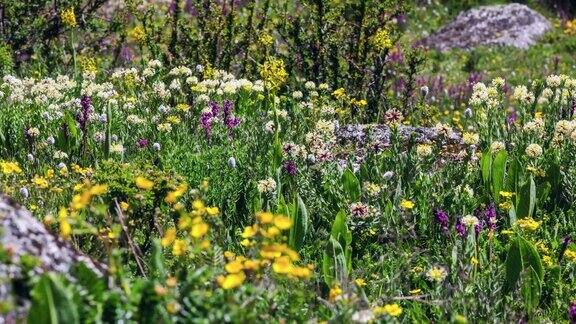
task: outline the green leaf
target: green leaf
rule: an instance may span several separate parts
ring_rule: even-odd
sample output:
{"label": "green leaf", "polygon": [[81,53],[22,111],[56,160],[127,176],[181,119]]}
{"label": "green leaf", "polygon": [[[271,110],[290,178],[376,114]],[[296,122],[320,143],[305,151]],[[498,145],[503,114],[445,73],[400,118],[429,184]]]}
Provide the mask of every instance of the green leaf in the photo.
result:
{"label": "green leaf", "polygon": [[73,294],[71,290],[67,288],[59,277],[53,273],[45,273],[34,286],[31,291],[32,303],[28,316],[28,323],[40,324],[51,323],[49,324],[68,323],[79,323],[79,317],[77,308],[73,301]]}
{"label": "green leaf", "polygon": [[541,258],[535,246],[531,243],[522,237],[518,235],[519,248],[520,246],[522,257],[522,263],[526,269],[529,266],[535,270],[539,278],[543,279],[544,274],[544,270],[543,266],[541,262]]}
{"label": "green leaf", "polygon": [[495,157],[492,164],[491,174],[492,182],[492,189],[493,197],[496,203],[500,203],[500,192],[503,187],[506,167],[507,155],[507,151],[503,150],[498,152]]}
{"label": "green leaf", "polygon": [[328,286],[332,286],[335,279],[340,283],[346,282],[347,274],[347,261],[344,253],[343,248],[336,238],[331,235],[323,254],[323,262],[322,266],[323,272],[323,276],[325,281]]}
{"label": "green leaf", "polygon": [[156,278],[163,280],[167,277],[167,272],[165,268],[165,262],[162,250],[159,239],[155,239],[153,242],[152,252],[150,258],[150,273],[151,277]]}
{"label": "green leaf", "polygon": [[345,194],[347,198],[351,201],[358,201],[360,197],[360,182],[352,171],[347,168],[342,175],[342,182]]}
{"label": "green leaf", "polygon": [[522,275],[522,284],[521,291],[526,309],[527,313],[532,313],[534,309],[538,306],[542,290],[542,282],[540,278],[533,267],[529,267]]}
{"label": "green leaf", "polygon": [[516,239],[511,242],[505,263],[505,271],[504,294],[512,291],[519,279],[523,267],[522,260],[522,256],[519,241]]}
{"label": "green leaf", "polygon": [[524,183],[520,188],[520,191],[516,193],[517,197],[516,216],[520,218],[530,217],[533,216],[536,202],[536,186],[532,176],[531,176],[528,182]]}
{"label": "green leaf", "polygon": [[492,161],[492,155],[489,150],[483,153],[480,161],[482,177],[484,185],[488,187],[489,189],[490,184],[490,180]]}
{"label": "green leaf", "polygon": [[99,301],[103,301],[104,295],[106,288],[106,282],[87,266],[83,262],[79,262],[72,268],[72,273],[78,284],[84,288],[94,300]]}
{"label": "green leaf", "polygon": [[295,213],[291,217],[293,221],[293,225],[290,230],[289,239],[289,245],[297,250],[299,250],[304,242],[305,241],[308,229],[308,212],[306,207],[300,195],[298,193],[296,197],[297,203],[297,209],[295,209]]}

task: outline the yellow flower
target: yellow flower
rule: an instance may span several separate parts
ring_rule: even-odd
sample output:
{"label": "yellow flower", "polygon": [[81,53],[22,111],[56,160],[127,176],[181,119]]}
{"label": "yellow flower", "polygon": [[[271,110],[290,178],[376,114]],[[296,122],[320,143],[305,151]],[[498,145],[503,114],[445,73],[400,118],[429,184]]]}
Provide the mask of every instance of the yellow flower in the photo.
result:
{"label": "yellow flower", "polygon": [[273,89],[278,89],[286,80],[288,75],[285,69],[283,60],[270,57],[263,65],[260,71],[260,75],[265,84],[267,88]]}
{"label": "yellow flower", "polygon": [[225,265],[225,270],[229,273],[237,273],[243,270],[245,268],[240,260],[235,260],[230,262]]}
{"label": "yellow flower", "polygon": [[250,238],[257,234],[258,226],[256,225],[252,225],[254,226],[246,226],[244,229],[243,233],[241,234],[242,238]]}
{"label": "yellow flower", "polygon": [[362,278],[357,278],[355,281],[356,285],[360,286],[358,287],[362,287],[366,286],[366,283],[364,279]]}
{"label": "yellow flower", "polygon": [[123,200],[120,204],[120,206],[122,210],[123,211],[127,211],[130,207],[129,203],[128,203],[124,201]]}
{"label": "yellow flower", "polygon": [[248,260],[244,261],[244,268],[248,270],[258,270],[260,267],[260,261],[258,260]]}
{"label": "yellow flower", "polygon": [[106,193],[108,188],[106,185],[96,185],[90,188],[90,194],[96,196],[101,195]]}
{"label": "yellow flower", "polygon": [[189,112],[187,111],[191,108],[190,107],[188,104],[184,103],[180,103],[176,105],[176,110],[183,112]]}
{"label": "yellow flower", "polygon": [[187,248],[187,243],[185,240],[177,239],[174,242],[172,253],[176,256],[180,256],[184,254],[186,252]]}
{"label": "yellow flower", "polygon": [[377,315],[388,315],[393,317],[397,317],[401,315],[403,310],[402,311],[402,307],[395,303],[393,304],[389,304],[385,305],[382,307],[377,307],[372,311]]}
{"label": "yellow flower", "polygon": [[164,233],[164,237],[161,240],[161,245],[164,247],[166,247],[172,244],[174,241],[176,237],[176,229],[174,228],[170,228]]}
{"label": "yellow flower", "polygon": [[219,214],[219,208],[217,207],[207,207],[206,209],[206,213],[210,216],[215,216]]}
{"label": "yellow flower", "polygon": [[521,228],[525,230],[531,231],[535,231],[540,227],[541,223],[535,220],[531,217],[527,217],[529,218],[525,218],[517,220],[516,224]]}
{"label": "yellow flower", "polygon": [[180,311],[181,307],[179,303],[175,301],[171,301],[166,305],[166,309],[169,314],[174,314]]}
{"label": "yellow flower", "polygon": [[77,25],[74,9],[73,7],[66,9],[61,11],[60,16],[61,21],[65,26],[70,27],[76,27]]}
{"label": "yellow flower", "polygon": [[404,209],[411,209],[415,206],[414,202],[413,202],[409,200],[403,199],[400,204],[400,206]]}
{"label": "yellow flower", "polygon": [[570,261],[576,263],[576,251],[569,249],[567,249],[564,254],[565,257]]}
{"label": "yellow flower", "polygon": [[442,267],[436,266],[434,266],[427,271],[426,276],[429,280],[439,282],[443,281],[446,278],[447,274],[446,270]]}
{"label": "yellow flower", "polygon": [[192,229],[190,233],[192,237],[196,238],[200,238],[204,236],[208,231],[209,230],[209,226],[207,223],[203,222],[200,222],[193,225],[192,224]]}
{"label": "yellow flower", "polygon": [[288,217],[282,215],[278,215],[274,217],[274,225],[280,229],[282,230],[286,230],[290,228],[292,225],[292,220]]}
{"label": "yellow flower", "polygon": [[216,279],[221,287],[226,290],[233,289],[239,287],[245,280],[245,276],[244,272],[240,272],[226,275],[227,276],[220,276]]}
{"label": "yellow flower", "polygon": [[274,215],[272,213],[268,212],[259,212],[255,214],[257,215],[256,216],[261,223],[265,224],[272,223],[274,219]]}
{"label": "yellow flower", "polygon": [[336,285],[337,286],[332,287],[329,292],[329,300],[332,302],[336,300],[342,293],[342,291],[340,287]]}
{"label": "yellow flower", "polygon": [[408,292],[413,295],[416,295],[421,293],[421,289],[417,289],[419,288],[411,290]]}
{"label": "yellow flower", "polygon": [[312,271],[307,267],[293,267],[291,272],[289,274],[295,277],[306,279],[310,278],[312,275]]}
{"label": "yellow flower", "polygon": [[17,162],[0,162],[0,168],[3,174],[9,175],[14,173],[17,174],[22,172],[22,170],[19,166]]}
{"label": "yellow flower", "polygon": [[61,220],[59,227],[60,231],[60,235],[65,239],[69,239],[71,235],[72,229],[70,224],[67,220],[63,219],[65,220]]}
{"label": "yellow flower", "polygon": [[147,179],[141,176],[138,176],[135,180],[136,186],[141,189],[148,190],[152,189],[154,185],[154,182]]}
{"label": "yellow flower", "polygon": [[512,230],[503,230],[502,229],[501,234],[507,235],[510,235],[514,233]]}
{"label": "yellow flower", "polygon": [[384,27],[379,29],[378,30],[372,38],[371,42],[374,47],[377,51],[382,51],[386,49],[388,49],[392,47],[392,41],[390,37],[390,32]]}
{"label": "yellow flower", "polygon": [[48,181],[43,177],[36,175],[32,180],[33,183],[39,188],[44,189],[48,187],[49,185]]}
{"label": "yellow flower", "polygon": [[276,258],[276,259],[272,266],[274,272],[282,274],[286,274],[292,271],[293,266],[291,261],[289,257],[285,256],[283,256]]}
{"label": "yellow flower", "polygon": [[186,184],[180,184],[174,191],[170,191],[167,195],[164,201],[170,204],[171,204],[175,203],[177,199],[183,195],[187,189],[188,188]]}
{"label": "yellow flower", "polygon": [[144,42],[146,39],[146,33],[143,27],[141,26],[137,26],[128,32],[128,36],[134,40],[139,43],[144,43]]}
{"label": "yellow flower", "polygon": [[505,198],[510,198],[516,193],[504,191],[501,191],[499,192],[500,196],[501,196]]}
{"label": "yellow flower", "polygon": [[268,47],[272,45],[274,41],[273,37],[267,33],[263,32],[260,35],[258,40],[260,44],[264,46],[264,47]]}
{"label": "yellow flower", "polygon": [[472,265],[476,266],[477,265],[479,264],[479,260],[475,257],[472,257],[470,261]]}

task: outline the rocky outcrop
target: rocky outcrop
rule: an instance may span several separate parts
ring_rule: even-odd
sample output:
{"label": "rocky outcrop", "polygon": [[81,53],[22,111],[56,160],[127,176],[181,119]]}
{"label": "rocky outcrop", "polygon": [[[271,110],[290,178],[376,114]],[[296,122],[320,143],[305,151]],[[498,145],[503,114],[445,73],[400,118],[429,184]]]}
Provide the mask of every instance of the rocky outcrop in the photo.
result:
{"label": "rocky outcrop", "polygon": [[519,48],[527,48],[535,43],[539,37],[551,28],[550,22],[537,12],[524,5],[518,4],[483,6],[460,13],[455,20],[431,35],[421,40],[419,44],[442,51],[446,51],[455,48],[468,49],[482,45],[494,45],[511,46]]}
{"label": "rocky outcrop", "polygon": [[22,300],[15,294],[14,290],[20,280],[26,276],[39,275],[45,272],[54,272],[62,274],[73,280],[70,274],[72,267],[78,263],[83,263],[97,275],[102,276],[107,272],[106,266],[93,260],[72,247],[70,243],[51,233],[25,209],[7,196],[0,194],[0,249],[5,257],[0,262],[0,301],[10,301],[18,307],[4,318],[0,314],[0,323],[9,322],[14,322],[14,318],[19,318],[27,309],[27,300]]}

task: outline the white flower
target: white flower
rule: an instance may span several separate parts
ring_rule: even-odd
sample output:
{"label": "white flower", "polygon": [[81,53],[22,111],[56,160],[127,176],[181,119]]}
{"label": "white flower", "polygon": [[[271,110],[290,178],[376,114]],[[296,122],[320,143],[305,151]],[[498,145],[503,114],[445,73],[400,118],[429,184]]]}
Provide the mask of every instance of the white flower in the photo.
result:
{"label": "white flower", "polygon": [[419,144],[421,145],[417,145],[416,150],[417,155],[420,157],[426,157],[431,155],[432,153],[432,148],[430,145],[426,144]]}
{"label": "white flower", "polygon": [[392,171],[388,171],[383,174],[384,181],[385,180],[389,180],[394,176],[394,172]]}
{"label": "white flower", "polygon": [[373,312],[369,309],[364,309],[366,310],[361,310],[354,313],[353,313],[351,318],[353,322],[360,323],[368,323],[373,321],[374,320],[374,316]]}
{"label": "white flower", "polygon": [[505,149],[505,145],[504,143],[499,141],[496,141],[491,144],[490,149],[491,153],[494,154]]}
{"label": "white flower", "polygon": [[300,99],[303,97],[303,93],[300,91],[294,91],[292,94],[293,99],[299,100]]}
{"label": "white flower", "polygon": [[268,121],[264,126],[264,130],[269,133],[273,133],[275,130],[275,125],[274,121]]}
{"label": "white flower", "polygon": [[276,189],[276,184],[275,180],[271,178],[266,178],[268,179],[260,180],[257,185],[257,188],[260,193],[271,193],[275,191]]}
{"label": "white flower", "polygon": [[532,158],[536,158],[542,155],[543,151],[541,146],[533,143],[533,144],[528,145],[525,151],[525,152],[528,156]]}
{"label": "white flower", "polygon": [[161,145],[160,144],[156,142],[157,143],[153,143],[152,147],[156,150],[159,151],[161,149]]}
{"label": "white flower", "polygon": [[466,227],[470,227],[475,226],[479,224],[479,222],[478,218],[472,215],[467,215],[462,218],[462,222]]}
{"label": "white flower", "polygon": [[57,151],[53,154],[53,158],[56,159],[67,159],[69,155],[64,152],[59,150]]}
{"label": "white flower", "polygon": [[316,87],[315,83],[312,81],[307,81],[304,86],[305,86],[306,89],[310,90],[314,90]]}
{"label": "white flower", "polygon": [[123,145],[119,143],[117,143],[112,145],[111,144],[110,151],[113,153],[121,154],[124,153],[125,149]]}

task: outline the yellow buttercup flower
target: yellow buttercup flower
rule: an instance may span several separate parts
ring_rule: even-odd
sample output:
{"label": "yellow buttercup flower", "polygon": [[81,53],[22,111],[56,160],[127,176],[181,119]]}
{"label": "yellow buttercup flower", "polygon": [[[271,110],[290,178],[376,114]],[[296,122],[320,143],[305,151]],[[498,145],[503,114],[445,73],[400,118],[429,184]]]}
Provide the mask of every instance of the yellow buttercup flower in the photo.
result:
{"label": "yellow buttercup flower", "polygon": [[393,303],[395,304],[388,304],[381,307],[377,307],[372,311],[377,315],[388,315],[393,317],[397,317],[401,315],[403,311],[401,306],[397,305],[399,304]]}
{"label": "yellow buttercup flower", "polygon": [[245,280],[245,276],[244,272],[240,272],[226,275],[227,276],[220,276],[216,279],[221,287],[226,290],[233,289],[239,287]]}
{"label": "yellow buttercup flower", "polygon": [[244,267],[243,263],[239,260],[234,260],[225,265],[225,270],[229,273],[237,273],[243,270],[244,268]]}
{"label": "yellow buttercup flower", "polygon": [[141,176],[138,176],[135,180],[136,186],[141,189],[148,190],[152,189],[154,185],[154,182],[147,179]]}
{"label": "yellow buttercup flower", "polygon": [[176,237],[176,229],[174,228],[170,228],[164,233],[164,237],[161,240],[161,245],[164,247],[166,247],[172,244],[174,241]]}
{"label": "yellow buttercup flower", "polygon": [[204,222],[199,222],[201,223],[194,224],[192,227],[191,233],[190,233],[192,237],[196,238],[200,238],[204,236],[208,231],[209,230],[209,226],[208,224]]}
{"label": "yellow buttercup flower", "polygon": [[281,215],[278,215],[274,217],[274,225],[280,229],[282,230],[286,230],[290,228],[292,225],[292,221],[289,217]]}
{"label": "yellow buttercup flower", "polygon": [[177,239],[174,242],[172,253],[176,256],[180,256],[184,254],[187,250],[187,243],[185,240]]}
{"label": "yellow buttercup flower", "polygon": [[362,278],[357,278],[355,281],[356,285],[360,286],[358,287],[362,287],[366,286],[366,283],[364,279]]}
{"label": "yellow buttercup flower", "polygon": [[400,204],[400,206],[404,209],[409,209],[407,210],[414,208],[415,205],[414,202],[413,202],[409,200],[403,199]]}

